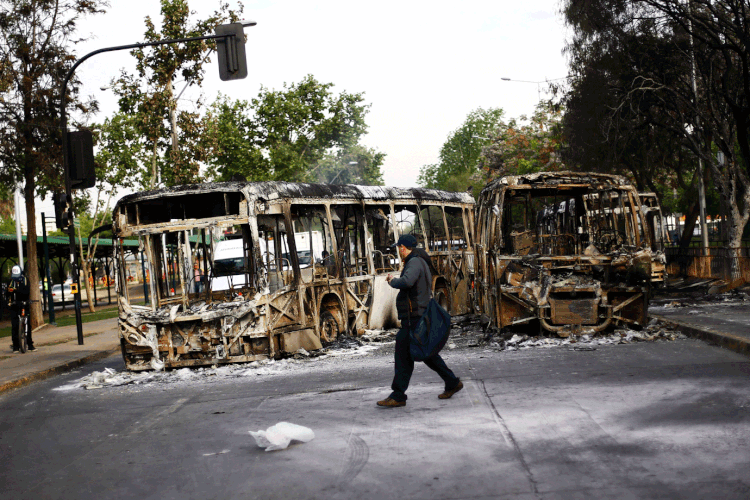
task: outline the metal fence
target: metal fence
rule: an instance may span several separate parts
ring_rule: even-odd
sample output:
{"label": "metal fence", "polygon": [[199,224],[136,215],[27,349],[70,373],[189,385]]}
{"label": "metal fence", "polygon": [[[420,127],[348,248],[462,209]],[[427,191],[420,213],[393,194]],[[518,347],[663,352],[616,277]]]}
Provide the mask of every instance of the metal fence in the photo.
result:
{"label": "metal fence", "polygon": [[667,271],[670,276],[682,276],[712,279],[722,279],[732,282],[740,280],[750,281],[750,248],[744,246],[739,248],[713,247],[706,249],[692,247],[684,250],[677,247],[668,247],[665,252],[667,259]]}

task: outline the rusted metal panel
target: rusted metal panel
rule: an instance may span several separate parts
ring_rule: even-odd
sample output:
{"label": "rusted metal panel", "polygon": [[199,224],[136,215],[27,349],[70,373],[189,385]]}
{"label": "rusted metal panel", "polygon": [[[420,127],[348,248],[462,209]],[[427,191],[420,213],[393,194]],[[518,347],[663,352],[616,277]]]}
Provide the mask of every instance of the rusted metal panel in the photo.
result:
{"label": "rusted metal panel", "polygon": [[551,319],[553,324],[560,325],[570,324],[571,325],[591,325],[596,324],[598,313],[598,300],[594,299],[563,299],[561,300],[549,298],[548,301],[551,308]]}

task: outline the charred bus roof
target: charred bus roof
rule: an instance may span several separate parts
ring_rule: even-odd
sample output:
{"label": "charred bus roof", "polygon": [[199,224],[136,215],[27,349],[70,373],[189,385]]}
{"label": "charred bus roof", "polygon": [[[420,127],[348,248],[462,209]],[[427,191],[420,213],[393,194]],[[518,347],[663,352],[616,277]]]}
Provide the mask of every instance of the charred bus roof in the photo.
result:
{"label": "charred bus roof", "polygon": [[246,217],[252,204],[257,202],[268,205],[293,200],[305,204],[325,202],[333,203],[358,202],[372,202],[432,204],[474,204],[474,198],[467,193],[457,193],[425,188],[407,188],[374,186],[316,184],[271,181],[267,182],[226,182],[184,185],[137,193],[125,196],[115,205],[113,227],[117,234],[130,234],[135,227],[157,227],[175,221],[219,220]]}
{"label": "charred bus roof", "polygon": [[249,199],[257,199],[267,201],[284,198],[350,199],[369,200],[409,200],[466,203],[474,203],[473,197],[467,193],[449,192],[426,188],[405,188],[381,186],[342,185],[285,182],[277,181],[265,182],[224,182],[184,185],[141,192],[125,196],[119,200],[116,207],[137,202],[158,199],[166,201],[170,198],[203,193],[242,193]]}
{"label": "charred bus roof", "polygon": [[490,192],[509,187],[522,187],[535,188],[554,187],[566,185],[579,186],[585,186],[594,190],[603,188],[622,187],[630,187],[631,183],[623,176],[607,174],[564,171],[562,172],[541,172],[532,174],[501,177],[489,183],[482,191],[482,193]]}

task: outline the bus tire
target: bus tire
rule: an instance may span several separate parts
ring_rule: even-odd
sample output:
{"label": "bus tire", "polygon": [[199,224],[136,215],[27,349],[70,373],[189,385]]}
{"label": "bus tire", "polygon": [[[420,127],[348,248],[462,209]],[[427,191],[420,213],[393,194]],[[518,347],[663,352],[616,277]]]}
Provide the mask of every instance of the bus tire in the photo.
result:
{"label": "bus tire", "polygon": [[332,314],[330,310],[325,310],[321,313],[320,320],[320,335],[322,343],[331,343],[336,341],[340,333],[341,327],[336,317]]}

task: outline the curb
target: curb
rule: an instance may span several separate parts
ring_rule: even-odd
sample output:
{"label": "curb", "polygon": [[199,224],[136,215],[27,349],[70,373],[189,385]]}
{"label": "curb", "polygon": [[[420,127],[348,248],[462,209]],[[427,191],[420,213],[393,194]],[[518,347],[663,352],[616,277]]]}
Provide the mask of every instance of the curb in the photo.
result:
{"label": "curb", "polygon": [[119,347],[112,349],[98,352],[85,357],[70,361],[64,363],[36,373],[31,374],[9,382],[0,385],[0,394],[5,392],[23,387],[37,381],[46,379],[50,377],[73,369],[109,356],[119,351]]}
{"label": "curb", "polygon": [[713,343],[723,348],[731,350],[746,356],[750,356],[750,342],[747,338],[723,332],[705,327],[699,327],[657,315],[649,315],[652,317],[669,324],[675,325],[679,328],[681,332],[691,337],[696,338]]}

